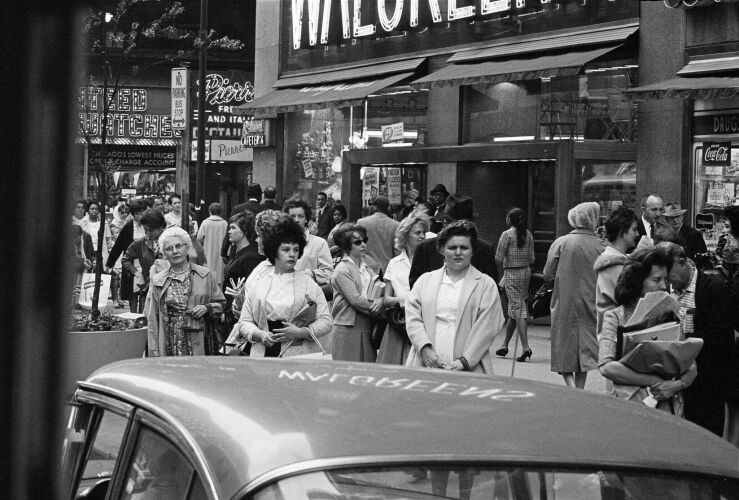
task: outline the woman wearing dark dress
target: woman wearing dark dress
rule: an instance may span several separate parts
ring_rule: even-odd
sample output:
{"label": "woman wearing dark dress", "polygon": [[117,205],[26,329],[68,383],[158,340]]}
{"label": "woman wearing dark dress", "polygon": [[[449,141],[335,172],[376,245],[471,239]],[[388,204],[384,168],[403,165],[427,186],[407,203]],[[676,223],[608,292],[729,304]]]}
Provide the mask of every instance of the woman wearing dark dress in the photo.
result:
{"label": "woman wearing dark dress", "polygon": [[227,300],[224,320],[229,332],[237,320],[232,311],[234,296],[226,289],[233,289],[238,295],[241,291],[241,287],[234,285],[239,285],[239,280],[245,281],[254,269],[264,260],[263,256],[259,255],[256,241],[255,218],[251,212],[246,211],[230,219],[228,234],[229,243],[235,248],[235,254],[231,256],[224,268],[223,290]]}
{"label": "woman wearing dark dress", "polygon": [[[132,219],[125,223],[119,233],[111,250],[105,265],[108,272],[114,268],[117,261],[127,249],[135,239],[143,239],[145,236],[145,231],[140,222],[141,217],[148,207],[147,203],[141,199],[136,199],[130,202],[130,212]],[[129,301],[130,312],[136,312],[138,308],[134,295],[134,276],[124,268],[121,270],[119,299]]]}

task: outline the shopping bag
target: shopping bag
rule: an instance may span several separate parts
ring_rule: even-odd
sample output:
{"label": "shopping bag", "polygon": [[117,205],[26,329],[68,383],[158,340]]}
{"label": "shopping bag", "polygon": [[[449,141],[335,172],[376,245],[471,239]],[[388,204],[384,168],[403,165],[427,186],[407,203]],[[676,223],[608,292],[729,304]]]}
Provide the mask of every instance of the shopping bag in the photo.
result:
{"label": "shopping bag", "polygon": [[[83,273],[80,289],[78,303],[82,309],[91,310],[95,284],[95,273]],[[110,290],[111,278],[111,274],[101,274],[100,278],[101,282],[99,296],[99,302],[98,306],[101,310],[105,308],[108,300]]]}
{"label": "shopping bag", "polygon": [[619,361],[638,373],[654,374],[666,379],[676,378],[689,369],[697,357],[703,345],[703,339],[689,338],[683,341],[642,341]]}
{"label": "shopping bag", "polygon": [[534,294],[530,295],[525,301],[528,303],[529,313],[532,318],[538,318],[547,316],[551,314],[550,308],[553,290],[553,287],[545,283],[536,290]]}

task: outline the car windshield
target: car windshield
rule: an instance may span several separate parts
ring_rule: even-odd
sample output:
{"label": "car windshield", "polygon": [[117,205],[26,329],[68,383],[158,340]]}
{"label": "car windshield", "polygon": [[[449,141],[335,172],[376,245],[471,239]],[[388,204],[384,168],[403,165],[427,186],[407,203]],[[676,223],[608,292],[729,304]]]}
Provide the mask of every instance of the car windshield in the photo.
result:
{"label": "car windshield", "polygon": [[683,474],[670,474],[624,470],[529,468],[525,467],[497,468],[482,466],[455,465],[446,467],[424,468],[363,468],[332,470],[308,473],[283,479],[269,485],[250,498],[257,500],[437,499],[441,498],[501,500],[516,499],[558,500],[569,499],[573,500],[669,498],[674,499],[739,499],[739,481]]}

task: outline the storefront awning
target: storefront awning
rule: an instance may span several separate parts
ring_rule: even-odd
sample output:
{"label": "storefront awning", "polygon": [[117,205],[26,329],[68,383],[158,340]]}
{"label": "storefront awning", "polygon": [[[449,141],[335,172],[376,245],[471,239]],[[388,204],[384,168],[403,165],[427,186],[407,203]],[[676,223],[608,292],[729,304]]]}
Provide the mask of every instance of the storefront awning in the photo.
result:
{"label": "storefront awning", "polygon": [[251,114],[254,110],[258,110],[262,113],[280,113],[298,111],[308,109],[322,109],[329,106],[344,107],[361,105],[367,96],[399,82],[412,76],[412,71],[379,78],[344,82],[333,82],[329,84],[277,89],[246,104],[240,106],[235,110],[235,114]]}
{"label": "storefront awning", "polygon": [[359,80],[376,78],[387,75],[402,73],[413,72],[424,62],[425,57],[382,63],[366,64],[349,67],[344,67],[338,70],[334,70],[314,72],[308,74],[290,75],[281,78],[272,86],[275,88],[285,88],[318,85],[355,80]]}
{"label": "storefront awning", "polygon": [[676,98],[709,99],[714,98],[731,98],[739,96],[739,78],[721,77],[709,77],[683,78],[679,77],[657,83],[629,89],[624,91],[625,97],[632,100],[650,100]]}
{"label": "storefront awning", "polygon": [[679,76],[690,76],[705,75],[730,71],[736,72],[739,68],[739,55],[731,55],[721,57],[694,59],[676,73]]}
{"label": "storefront awning", "polygon": [[637,32],[639,25],[638,20],[633,20],[627,23],[611,24],[575,31],[567,31],[550,33],[531,38],[486,45],[487,46],[458,51],[447,61],[455,63],[515,56],[547,52],[554,50],[582,48],[589,46],[622,43],[630,36]]}
{"label": "storefront awning", "polygon": [[411,83],[412,88],[428,88],[436,86],[467,85],[482,83],[496,83],[510,81],[530,80],[540,78],[565,76],[578,74],[584,65],[617,48],[616,46],[595,49],[574,51],[558,54],[551,54],[538,57],[466,63],[459,63],[451,64]]}

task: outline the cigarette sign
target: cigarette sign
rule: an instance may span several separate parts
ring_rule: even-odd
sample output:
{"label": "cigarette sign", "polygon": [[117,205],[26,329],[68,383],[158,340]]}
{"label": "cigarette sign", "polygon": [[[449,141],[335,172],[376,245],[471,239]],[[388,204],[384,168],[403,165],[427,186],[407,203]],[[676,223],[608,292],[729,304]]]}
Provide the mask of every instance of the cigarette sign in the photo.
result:
{"label": "cigarette sign", "polygon": [[173,68],[171,74],[171,100],[172,128],[181,130],[186,128],[187,124],[188,110],[188,74],[186,68]]}

